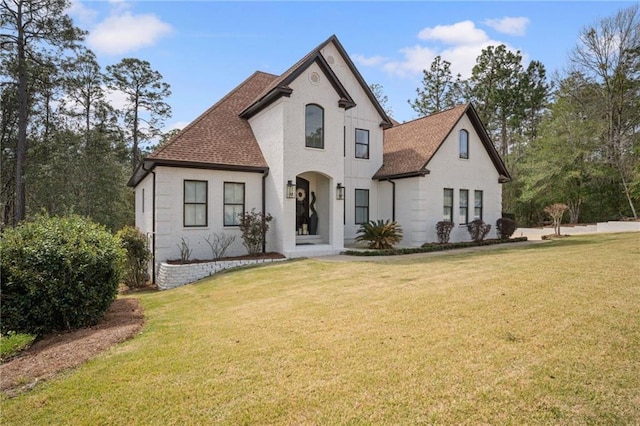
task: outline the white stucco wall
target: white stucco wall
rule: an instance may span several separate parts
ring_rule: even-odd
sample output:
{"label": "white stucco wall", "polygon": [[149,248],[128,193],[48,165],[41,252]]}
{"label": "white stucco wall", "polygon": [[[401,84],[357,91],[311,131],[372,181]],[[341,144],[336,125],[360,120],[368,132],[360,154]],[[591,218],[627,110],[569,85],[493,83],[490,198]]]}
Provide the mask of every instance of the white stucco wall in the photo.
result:
{"label": "white stucco wall", "polygon": [[[204,238],[213,234],[223,232],[228,235],[236,236],[236,239],[225,254],[229,256],[246,254],[246,250],[242,244],[241,233],[237,226],[223,226],[224,188],[224,182],[232,182],[245,183],[245,211],[249,211],[253,208],[261,212],[262,196],[262,173],[257,173],[165,167],[156,167],[156,265],[168,259],[178,259],[180,255],[180,248],[181,238],[188,242],[189,247],[193,250],[191,259],[211,259],[211,251]],[[184,180],[199,180],[208,182],[208,224],[204,227],[185,227],[183,218]]]}
{"label": "white stucco wall", "polygon": [[[416,178],[424,181],[424,190],[428,197],[424,204],[425,243],[437,241],[437,234],[435,230],[435,224],[443,219],[443,188],[452,188],[454,192],[453,212],[455,227],[451,233],[451,241],[469,241],[470,237],[466,226],[459,223],[459,189],[469,189],[469,221],[473,221],[474,203],[474,190],[483,190],[483,220],[492,226],[491,231],[487,238],[496,238],[495,222],[501,217],[502,203],[502,185],[498,183],[499,175],[480,139],[466,114],[461,119],[426,167],[431,172],[423,178]],[[463,128],[469,132],[469,159],[459,159],[459,133]]]}

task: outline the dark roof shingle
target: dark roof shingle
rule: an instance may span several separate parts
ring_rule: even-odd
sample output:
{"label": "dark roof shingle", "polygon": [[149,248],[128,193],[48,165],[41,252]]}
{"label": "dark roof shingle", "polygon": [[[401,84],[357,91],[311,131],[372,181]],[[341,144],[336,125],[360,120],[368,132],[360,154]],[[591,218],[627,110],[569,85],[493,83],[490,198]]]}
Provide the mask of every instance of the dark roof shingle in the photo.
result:
{"label": "dark roof shingle", "polygon": [[256,72],[186,127],[166,145],[150,155],[147,159],[159,162],[165,160],[169,161],[266,168],[267,164],[247,120],[240,118],[239,114],[252,100],[275,80],[277,76],[261,72]]}

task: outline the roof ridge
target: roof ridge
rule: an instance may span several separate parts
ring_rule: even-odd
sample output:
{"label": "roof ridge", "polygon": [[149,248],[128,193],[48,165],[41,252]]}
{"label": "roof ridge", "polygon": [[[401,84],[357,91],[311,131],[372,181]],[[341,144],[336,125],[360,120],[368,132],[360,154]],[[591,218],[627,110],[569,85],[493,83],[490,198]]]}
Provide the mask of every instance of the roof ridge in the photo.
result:
{"label": "roof ridge", "polygon": [[181,137],[185,132],[193,127],[205,118],[225,101],[228,99],[246,84],[256,76],[260,74],[269,75],[269,76],[278,77],[277,75],[261,71],[256,71],[240,83],[206,110],[202,113],[185,127],[178,132],[170,141],[148,156],[150,157],[155,156],[161,153]]}
{"label": "roof ridge", "polygon": [[424,120],[425,119],[434,117],[438,115],[446,113],[458,108],[465,107],[464,109],[466,110],[470,104],[470,102],[465,103],[457,105],[448,109],[436,112],[426,116],[418,117],[412,120],[401,123],[392,127],[393,128],[397,128],[402,126],[406,124],[410,124],[420,120]]}

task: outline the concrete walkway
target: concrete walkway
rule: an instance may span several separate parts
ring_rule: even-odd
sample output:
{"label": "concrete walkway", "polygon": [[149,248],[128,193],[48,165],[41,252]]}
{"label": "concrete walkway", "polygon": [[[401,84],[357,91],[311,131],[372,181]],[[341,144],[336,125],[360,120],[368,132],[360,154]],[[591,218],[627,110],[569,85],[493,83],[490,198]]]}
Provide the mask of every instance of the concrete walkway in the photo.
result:
{"label": "concrete walkway", "polygon": [[531,240],[527,241],[472,247],[446,250],[431,252],[399,255],[385,256],[366,256],[336,255],[312,257],[313,259],[332,262],[355,262],[359,261],[378,262],[383,261],[419,259],[422,258],[447,255],[451,255],[471,253],[481,251],[485,251],[503,249],[519,248],[548,243],[549,240]]}

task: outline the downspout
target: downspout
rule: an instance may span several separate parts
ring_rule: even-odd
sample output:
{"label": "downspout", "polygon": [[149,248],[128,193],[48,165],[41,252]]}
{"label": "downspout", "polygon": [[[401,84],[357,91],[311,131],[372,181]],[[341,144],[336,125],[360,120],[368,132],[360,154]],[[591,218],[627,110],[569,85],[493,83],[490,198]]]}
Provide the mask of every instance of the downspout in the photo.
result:
{"label": "downspout", "polygon": [[388,177],[387,181],[392,184],[392,221],[395,221],[396,203],[396,183],[389,178]]}
{"label": "downspout", "polygon": [[152,270],[152,284],[156,285],[156,173],[151,169],[145,169],[143,161],[142,164],[142,169],[147,172],[149,172],[153,175],[152,182],[152,248],[151,252]]}
{"label": "downspout", "polygon": [[[266,179],[269,174],[269,169],[267,169],[267,170],[263,172],[262,185],[262,209],[263,227],[264,225],[265,218],[266,212]],[[262,251],[264,253],[266,253],[266,232],[264,236],[263,234]]]}

